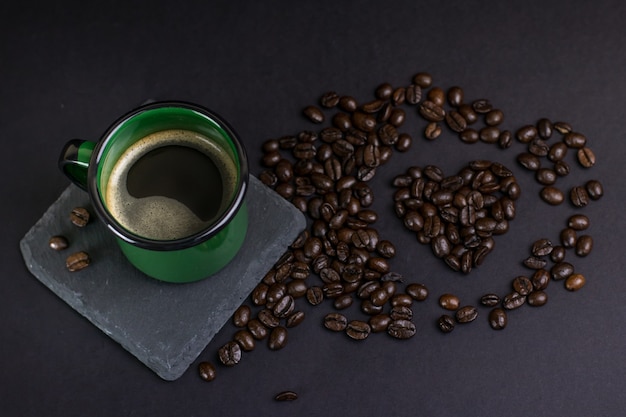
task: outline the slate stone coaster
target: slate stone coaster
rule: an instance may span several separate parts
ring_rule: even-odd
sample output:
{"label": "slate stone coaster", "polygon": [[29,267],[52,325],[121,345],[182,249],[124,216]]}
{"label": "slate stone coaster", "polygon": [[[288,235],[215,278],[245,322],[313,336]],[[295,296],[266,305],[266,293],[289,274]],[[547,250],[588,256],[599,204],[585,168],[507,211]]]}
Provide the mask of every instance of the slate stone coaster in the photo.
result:
{"label": "slate stone coaster", "polygon": [[[250,222],[246,240],[237,256],[222,270],[215,275],[199,282],[184,284],[174,284],[157,281],[136,270],[121,253],[113,236],[99,220],[93,219],[85,228],[78,228],[68,220],[71,209],[80,206],[88,208],[93,213],[86,193],[71,184],[22,239],[20,245],[25,262],[31,273],[68,304],[165,380],[174,380],[181,376],[202,351],[306,225],[304,215],[288,202],[252,176],[247,198]],[[93,262],[86,269],[71,273],[65,267],[65,259],[70,254],[80,250],[88,252]],[[55,234],[65,235],[70,242],[70,248],[58,252],[48,248],[48,240]]]}

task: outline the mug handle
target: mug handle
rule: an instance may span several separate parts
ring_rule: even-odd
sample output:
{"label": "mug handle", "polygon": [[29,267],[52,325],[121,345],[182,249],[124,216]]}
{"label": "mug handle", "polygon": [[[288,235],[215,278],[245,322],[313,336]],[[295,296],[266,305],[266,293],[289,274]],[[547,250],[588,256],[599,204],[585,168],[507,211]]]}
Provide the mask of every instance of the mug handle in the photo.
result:
{"label": "mug handle", "polygon": [[91,157],[96,144],[95,142],[78,139],[72,139],[66,143],[61,152],[58,162],[59,169],[75,184],[86,191],[88,182],[88,168]]}

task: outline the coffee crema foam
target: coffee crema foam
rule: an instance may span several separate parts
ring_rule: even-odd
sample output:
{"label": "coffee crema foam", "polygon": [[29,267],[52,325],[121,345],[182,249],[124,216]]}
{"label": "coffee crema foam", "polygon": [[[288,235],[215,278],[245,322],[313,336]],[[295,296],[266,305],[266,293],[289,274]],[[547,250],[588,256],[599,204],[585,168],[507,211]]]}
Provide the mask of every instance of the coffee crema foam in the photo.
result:
{"label": "coffee crema foam", "polygon": [[[238,176],[238,170],[231,156],[205,136],[196,132],[185,130],[166,130],[147,135],[129,147],[120,157],[112,169],[105,191],[105,201],[109,212],[124,228],[136,235],[153,240],[172,240],[184,238],[199,232],[211,226],[228,206],[234,194]],[[129,173],[137,161],[150,152],[168,146],[181,146],[197,150],[209,158],[216,166],[222,177],[222,195],[209,197],[220,200],[221,204],[215,216],[209,219],[202,219],[181,201],[164,196],[156,195],[137,198],[130,193],[127,186]],[[165,171],[176,167],[164,167]]]}

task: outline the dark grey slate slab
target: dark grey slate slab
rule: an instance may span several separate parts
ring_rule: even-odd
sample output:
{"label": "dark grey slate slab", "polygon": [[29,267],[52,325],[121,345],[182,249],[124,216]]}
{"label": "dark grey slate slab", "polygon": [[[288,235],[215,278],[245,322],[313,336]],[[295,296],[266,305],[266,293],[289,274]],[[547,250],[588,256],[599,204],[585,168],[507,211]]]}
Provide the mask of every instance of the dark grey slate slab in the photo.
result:
{"label": "dark grey slate slab", "polygon": [[[198,282],[186,284],[173,284],[157,281],[134,269],[123,256],[114,239],[102,223],[96,220],[81,229],[71,224],[68,215],[72,208],[79,206],[91,208],[86,193],[71,184],[22,239],[20,245],[25,262],[31,273],[68,304],[165,380],[174,380],[182,375],[241,304],[264,275],[304,228],[307,223],[302,213],[255,178],[251,177],[247,200],[250,222],[247,238],[241,250],[231,263],[216,275]],[[81,250],[89,252],[93,263],[82,271],[71,273],[65,269],[65,259],[70,253]],[[49,238],[56,234],[62,234],[70,240],[70,248],[56,253],[47,246]]]}

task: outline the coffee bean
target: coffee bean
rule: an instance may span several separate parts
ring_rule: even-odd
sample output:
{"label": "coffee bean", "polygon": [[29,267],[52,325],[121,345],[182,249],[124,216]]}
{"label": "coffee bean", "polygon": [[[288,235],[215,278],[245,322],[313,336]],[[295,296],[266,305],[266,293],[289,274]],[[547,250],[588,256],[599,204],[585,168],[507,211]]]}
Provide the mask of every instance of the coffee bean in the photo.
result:
{"label": "coffee bean", "polygon": [[567,290],[572,291],[577,291],[579,290],[585,285],[586,281],[585,277],[581,274],[576,273],[571,275],[565,280],[565,286]]}
{"label": "coffee bean", "polygon": [[546,186],[541,189],[540,195],[543,200],[549,204],[554,206],[559,205],[564,201],[564,196],[563,192],[559,189],[553,186]]}
{"label": "coffee bean", "polygon": [[218,354],[219,359],[221,363],[227,366],[233,366],[239,363],[241,359],[242,355],[241,348],[236,342],[232,341],[227,343],[219,349]]}
{"label": "coffee bean", "polygon": [[560,236],[561,243],[563,247],[568,248],[572,248],[576,246],[577,236],[576,232],[574,229],[570,228],[566,228],[561,231]]}
{"label": "coffee bean", "polygon": [[586,168],[589,168],[595,165],[596,161],[596,157],[592,150],[588,147],[582,147],[577,152],[577,158],[580,165]]}
{"label": "coffee bean", "polygon": [[347,319],[344,315],[337,313],[328,313],[324,318],[324,325],[327,329],[338,332],[346,329],[348,323]]}
{"label": "coffee bean", "polygon": [[544,267],[546,265],[547,261],[543,259],[533,256],[526,258],[523,262],[525,266],[531,269],[540,269]]}
{"label": "coffee bean", "polygon": [[555,263],[557,263],[561,262],[565,259],[566,253],[566,249],[562,246],[559,245],[554,247],[550,255],[551,260]]}
{"label": "coffee bean", "polygon": [[274,314],[272,310],[268,309],[264,309],[259,311],[257,315],[258,320],[267,328],[273,328],[277,327],[280,323],[279,318]]}
{"label": "coffee bean", "polygon": [[392,321],[388,326],[387,331],[389,335],[395,338],[400,339],[408,339],[412,337],[416,334],[416,328],[414,324],[410,320],[406,319],[398,319]]}
{"label": "coffee bean", "polygon": [[237,327],[246,327],[249,320],[251,316],[251,308],[247,305],[243,304],[237,309],[233,315],[233,324]]}
{"label": "coffee bean", "polygon": [[56,236],[52,236],[49,240],[48,244],[51,249],[58,251],[66,249],[69,245],[68,239],[63,236],[57,235]]}
{"label": "coffee bean", "polygon": [[558,131],[560,133],[564,135],[572,131],[572,127],[567,123],[565,122],[555,122],[553,125],[554,129]]}
{"label": "coffee bean", "polygon": [[537,123],[537,129],[539,136],[543,139],[549,139],[552,135],[553,126],[550,120],[546,118],[541,118]]}
{"label": "coffee bean", "polygon": [[269,289],[268,285],[262,282],[261,281],[254,289],[251,295],[252,301],[255,305],[259,306],[264,305],[267,301],[267,293]]}
{"label": "coffee bean", "polygon": [[567,278],[574,273],[574,266],[570,263],[562,261],[553,266],[550,271],[551,276],[555,280],[562,280]]}
{"label": "coffee bean", "polygon": [[553,248],[552,242],[548,238],[544,238],[538,240],[533,243],[531,251],[534,256],[540,257],[549,255],[552,252]]}
{"label": "coffee bean", "polygon": [[570,148],[583,148],[587,142],[587,138],[583,135],[579,133],[575,132],[570,132],[565,134],[563,138],[563,142]]}
{"label": "coffee bean", "polygon": [[520,142],[525,143],[529,143],[536,138],[537,138],[538,134],[536,127],[531,125],[527,125],[522,127],[516,131],[516,137]]}
{"label": "coffee bean", "polygon": [[347,308],[351,306],[353,302],[353,297],[349,294],[345,294],[340,296],[335,299],[333,304],[335,309],[340,310],[342,310]]}
{"label": "coffee bean", "polygon": [[428,289],[425,285],[417,283],[413,283],[408,285],[405,289],[406,294],[407,294],[417,301],[421,301],[425,300],[428,296]]}
{"label": "coffee bean", "polygon": [[550,146],[543,140],[539,138],[532,140],[528,145],[528,152],[539,157],[543,157],[548,155],[550,150]]}
{"label": "coffee bean", "polygon": [[484,119],[485,117],[485,123],[490,126],[496,126],[501,124],[504,118],[504,115],[502,111],[498,109],[493,109],[491,110],[485,114]]}
{"label": "coffee bean", "polygon": [[533,291],[540,291],[546,289],[549,284],[550,280],[550,274],[547,270],[543,269],[538,269],[533,275],[531,279],[533,288]]}
{"label": "coffee bean", "polygon": [[235,333],[233,338],[235,342],[237,342],[243,351],[250,351],[254,350],[255,346],[255,340],[252,334],[247,330],[240,330]]}
{"label": "coffee bean", "polygon": [[409,134],[403,133],[401,134],[400,134],[397,141],[395,145],[397,151],[402,152],[407,152],[410,148],[412,144],[413,140],[411,136]]}
{"label": "coffee bean", "polygon": [[440,316],[437,323],[440,330],[445,333],[449,333],[454,330],[455,324],[454,318],[448,315],[444,315]]}
{"label": "coffee bean", "polygon": [[562,142],[558,142],[550,146],[550,150],[548,152],[548,159],[552,161],[553,162],[555,162],[563,160],[567,154],[567,149],[568,149],[566,144]]}
{"label": "coffee bean", "polygon": [[548,300],[548,298],[547,294],[543,291],[535,291],[528,295],[527,299],[527,303],[531,306],[542,306],[546,304]]}
{"label": "coffee bean", "polygon": [[585,188],[587,192],[589,197],[593,200],[597,200],[601,198],[604,194],[603,187],[600,181],[594,180],[590,180],[585,184]]}
{"label": "coffee bean", "polygon": [[413,312],[412,311],[409,307],[405,306],[395,306],[391,309],[390,316],[393,320],[411,320],[413,316]]}
{"label": "coffee bean", "polygon": [[490,326],[495,330],[501,330],[505,328],[508,323],[507,314],[505,310],[501,308],[495,308],[490,311],[488,318]]}
{"label": "coffee bean", "polygon": [[556,174],[559,176],[563,177],[568,175],[570,171],[570,169],[569,164],[562,160],[560,161],[556,161],[554,164],[553,168]]}
{"label": "coffee bean", "polygon": [[477,318],[478,314],[478,310],[473,306],[465,306],[460,308],[456,311],[455,316],[457,322],[462,324],[472,322]]}
{"label": "coffee bean", "polygon": [[339,102],[340,98],[340,97],[337,93],[333,91],[330,91],[323,94],[320,99],[320,103],[323,107],[327,108],[331,108],[337,106]]}
{"label": "coffee bean", "polygon": [[395,294],[391,299],[391,303],[392,307],[401,307],[399,306],[407,307],[411,307],[413,302],[413,298],[407,294]]}
{"label": "coffee bean", "polygon": [[198,371],[201,378],[206,381],[211,381],[215,379],[216,375],[216,371],[215,367],[212,363],[204,361],[198,364]]}
{"label": "coffee bean", "polygon": [[419,105],[419,112],[423,118],[430,122],[440,122],[444,120],[446,112],[441,106],[437,104],[430,100],[426,100]]}
{"label": "coffee bean", "polygon": [[481,114],[485,114],[492,110],[493,108],[489,100],[485,99],[479,99],[472,102],[472,107],[474,111]]}
{"label": "coffee bean", "polygon": [[459,137],[463,143],[472,144],[477,142],[481,139],[480,138],[479,132],[473,129],[467,128],[464,131],[459,134]]}
{"label": "coffee bean", "polygon": [[464,95],[463,89],[457,86],[454,86],[447,90],[447,99],[449,104],[453,107],[458,107],[463,103]]}
{"label": "coffee bean", "polygon": [[315,106],[311,105],[306,107],[303,111],[304,115],[311,121],[315,123],[321,123],[325,120],[324,113],[318,108]]}
{"label": "coffee bean", "polygon": [[552,185],[556,182],[557,178],[556,172],[551,169],[547,168],[539,168],[536,172],[535,178],[538,183],[544,185]]}
{"label": "coffee bean", "polygon": [[370,325],[366,322],[358,320],[353,320],[348,323],[345,331],[348,336],[354,340],[362,340],[366,339],[369,335],[371,331]]}
{"label": "coffee bean", "polygon": [[90,257],[87,253],[83,251],[79,251],[70,255],[66,258],[66,268],[71,272],[76,272],[82,270],[86,268],[90,265],[91,261]]}
{"label": "coffee bean", "polygon": [[514,291],[514,292],[508,294],[504,297],[502,305],[506,310],[510,310],[515,309],[520,307],[524,304],[526,300],[526,296],[522,295],[519,293]]}
{"label": "coffee bean", "polygon": [[488,294],[483,295],[480,300],[480,303],[484,306],[489,307],[493,307],[499,304],[500,302],[500,297],[496,294],[492,293],[488,293]]}
{"label": "coffee bean", "polygon": [[591,236],[587,235],[583,235],[578,238],[575,247],[575,252],[577,256],[583,257],[588,255],[592,251],[593,247],[593,240]]}
{"label": "coffee bean", "polygon": [[287,317],[286,323],[286,327],[289,328],[295,327],[302,323],[304,321],[305,317],[305,313],[301,311],[296,311]]}
{"label": "coffee bean", "polygon": [[285,347],[287,343],[288,335],[286,327],[279,326],[271,330],[268,340],[268,346],[270,350],[279,350]]}
{"label": "coffee bean", "polygon": [[455,111],[448,111],[445,116],[445,120],[449,128],[455,132],[462,133],[467,127],[467,123],[465,119],[459,112]]}
{"label": "coffee bean", "polygon": [[90,213],[86,208],[82,207],[73,208],[70,214],[70,221],[75,225],[79,227],[84,227],[89,223],[90,217]]}
{"label": "coffee bean", "polygon": [[256,340],[261,340],[267,337],[268,331],[267,327],[260,322],[257,318],[249,320],[247,327],[250,332]]}
{"label": "coffee bean", "polygon": [[529,294],[533,289],[533,284],[531,280],[527,277],[523,276],[518,276],[513,280],[512,285],[515,292],[520,295],[525,296]]}
{"label": "coffee bean", "polygon": [[432,85],[432,81],[433,81],[432,77],[429,73],[423,72],[421,72],[416,74],[413,78],[413,83],[421,87],[422,88],[428,88]]}
{"label": "coffee bean", "polygon": [[290,391],[285,391],[278,393],[274,398],[275,400],[280,402],[297,400],[298,396],[296,392]]}
{"label": "coffee bean", "polygon": [[439,305],[443,308],[447,310],[453,311],[458,309],[460,304],[460,301],[458,297],[452,294],[450,294],[446,293],[446,294],[441,295],[439,299]]}
{"label": "coffee bean", "polygon": [[583,214],[574,214],[567,219],[567,227],[576,230],[586,230],[589,226],[589,218]]}
{"label": "coffee bean", "polygon": [[373,333],[377,333],[385,331],[388,329],[389,325],[392,321],[391,317],[387,314],[378,314],[369,318],[368,323]]}

